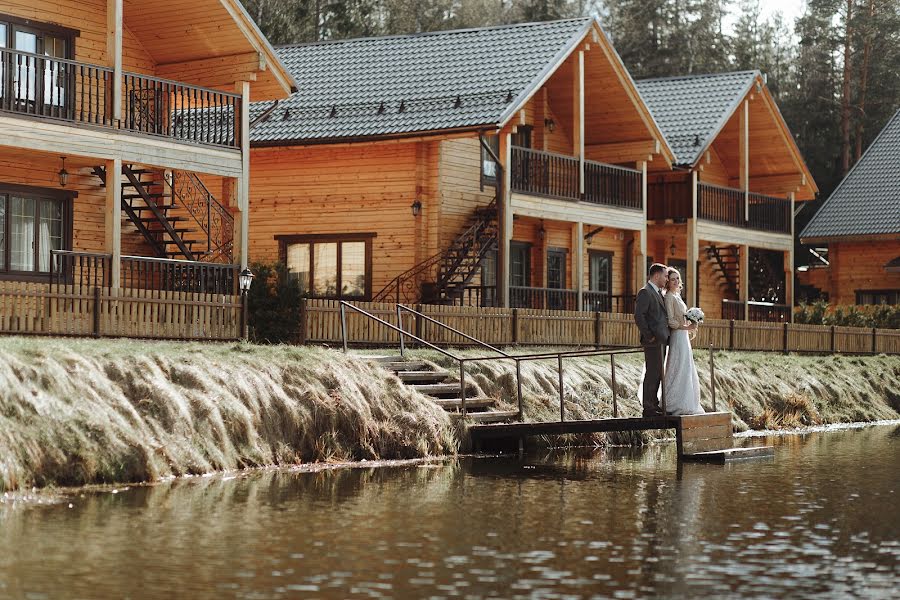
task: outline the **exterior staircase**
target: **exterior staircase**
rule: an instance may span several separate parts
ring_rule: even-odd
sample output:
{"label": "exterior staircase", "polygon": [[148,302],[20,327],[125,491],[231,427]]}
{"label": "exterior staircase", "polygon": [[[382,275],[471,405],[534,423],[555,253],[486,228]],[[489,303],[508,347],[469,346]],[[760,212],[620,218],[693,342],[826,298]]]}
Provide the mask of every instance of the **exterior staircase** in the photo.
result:
{"label": "exterior staircase", "polygon": [[784,277],[784,271],[777,269],[773,262],[777,260],[783,260],[778,252],[774,254],[766,251],[755,251],[750,253],[749,262],[749,284],[750,298],[755,301],[772,302],[776,304],[782,304],[785,300]]}
{"label": "exterior staircase", "polygon": [[[373,297],[373,301],[407,303],[420,302],[432,304],[455,304],[461,300],[466,288],[480,272],[485,256],[497,247],[498,231],[496,203],[477,209],[465,231],[455,238],[447,249],[429,258],[396,277]],[[421,281],[421,287],[416,283]]]}
{"label": "exterior staircase", "polygon": [[[130,223],[142,236],[158,258],[231,263],[233,243],[233,217],[227,209],[219,203],[194,174],[175,171],[167,173],[160,170],[137,168],[132,165],[122,165],[121,199],[122,211]],[[104,167],[95,167],[94,172],[106,185],[106,173]]]}
{"label": "exterior staircase", "polygon": [[[396,356],[364,356],[363,358],[374,361],[384,368],[394,373],[402,382],[431,399],[437,405],[450,413],[459,414],[462,408],[461,389],[459,381],[448,381],[451,377],[450,372],[432,369],[423,361]],[[466,415],[468,419],[477,423],[493,423],[504,422],[518,418],[518,411],[496,411],[496,400],[492,398],[476,397],[474,386],[468,384],[466,390]]]}
{"label": "exterior staircase", "polygon": [[711,245],[706,248],[707,258],[714,262],[714,270],[719,277],[718,283],[734,301],[739,298],[740,290],[740,250],[738,246],[719,246]]}

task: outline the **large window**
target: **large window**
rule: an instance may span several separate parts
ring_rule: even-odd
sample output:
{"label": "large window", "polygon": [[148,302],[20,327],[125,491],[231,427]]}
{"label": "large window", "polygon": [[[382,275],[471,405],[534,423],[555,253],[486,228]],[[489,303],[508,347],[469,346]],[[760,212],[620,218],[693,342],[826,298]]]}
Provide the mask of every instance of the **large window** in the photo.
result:
{"label": "large window", "polygon": [[68,250],[71,246],[71,194],[62,194],[54,190],[0,184],[0,273],[24,276],[48,273],[51,269],[51,250]]}
{"label": "large window", "polygon": [[290,276],[298,280],[303,296],[316,298],[365,299],[371,298],[372,239],[375,234],[367,234],[291,236],[280,236],[282,260],[286,263]]}
{"label": "large window", "polygon": [[[495,184],[497,172],[496,163],[490,153],[481,145],[481,171],[482,183],[491,185]],[[494,153],[499,159],[499,136],[492,136],[484,138],[487,145]]]}
{"label": "large window", "polygon": [[856,290],[856,305],[896,305],[900,304],[900,290]]}
{"label": "large window", "polygon": [[10,49],[6,52],[0,51],[0,97],[4,100],[2,107],[20,109],[39,106],[60,108],[67,105],[71,79],[74,75],[74,70],[70,65],[58,62],[53,59],[71,59],[74,55],[74,38],[79,32],[49,24],[37,23],[19,18],[0,15],[0,48]]}

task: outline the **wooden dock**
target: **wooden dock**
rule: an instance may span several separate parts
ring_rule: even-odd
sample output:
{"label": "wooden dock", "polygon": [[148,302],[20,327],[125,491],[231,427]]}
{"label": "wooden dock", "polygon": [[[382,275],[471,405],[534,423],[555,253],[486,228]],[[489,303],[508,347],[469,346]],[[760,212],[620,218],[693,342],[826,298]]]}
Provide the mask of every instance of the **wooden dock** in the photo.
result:
{"label": "wooden dock", "polygon": [[470,425],[469,431],[474,449],[480,449],[485,440],[499,440],[522,441],[529,437],[591,433],[675,429],[678,459],[723,463],[729,460],[774,455],[774,450],[770,447],[735,448],[730,412],[716,412],[699,415],[621,418],[543,422],[523,422]]}

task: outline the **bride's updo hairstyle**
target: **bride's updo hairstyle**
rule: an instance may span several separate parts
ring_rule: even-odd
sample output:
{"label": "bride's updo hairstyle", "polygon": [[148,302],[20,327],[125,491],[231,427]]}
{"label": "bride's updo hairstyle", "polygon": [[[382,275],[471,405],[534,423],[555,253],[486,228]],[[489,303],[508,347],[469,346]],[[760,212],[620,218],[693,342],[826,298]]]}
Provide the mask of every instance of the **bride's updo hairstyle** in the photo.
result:
{"label": "bride's updo hairstyle", "polygon": [[673,289],[673,284],[674,280],[672,278],[672,274],[680,274],[678,270],[672,267],[668,267],[666,274],[666,279],[665,289],[667,293],[673,291],[676,293],[680,293],[680,291],[683,286],[683,282],[679,284],[677,288]]}

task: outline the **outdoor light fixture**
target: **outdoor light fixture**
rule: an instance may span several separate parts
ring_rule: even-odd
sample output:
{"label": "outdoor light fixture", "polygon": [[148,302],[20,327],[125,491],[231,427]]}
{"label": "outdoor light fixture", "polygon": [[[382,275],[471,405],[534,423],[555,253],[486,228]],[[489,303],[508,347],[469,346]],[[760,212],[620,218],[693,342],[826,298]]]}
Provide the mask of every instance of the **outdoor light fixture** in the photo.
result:
{"label": "outdoor light fixture", "polygon": [[239,282],[240,290],[244,295],[248,292],[251,286],[252,282],[255,277],[253,273],[250,269],[245,267],[239,274]]}
{"label": "outdoor light fixture", "polygon": [[62,167],[58,173],[59,183],[61,187],[65,187],[67,183],[68,177],[68,173],[65,168],[65,158],[67,157],[62,156],[61,159],[62,163]]}
{"label": "outdoor light fixture", "polygon": [[594,237],[599,232],[603,231],[603,227],[601,226],[588,232],[584,237],[588,245],[591,245]]}
{"label": "outdoor light fixture", "polygon": [[539,238],[541,242],[543,242],[545,238],[546,235],[546,231],[543,225],[544,224],[542,224],[538,232]]}
{"label": "outdoor light fixture", "polygon": [[671,256],[675,257],[676,247],[675,242],[675,238],[673,235],[672,238],[671,244],[669,248]]}
{"label": "outdoor light fixture", "polygon": [[411,205],[412,214],[415,218],[416,217],[420,214],[422,206],[422,204],[417,198]]}
{"label": "outdoor light fixture", "polygon": [[545,118],[544,121],[545,127],[552,133],[555,129],[555,121],[551,118]]}

